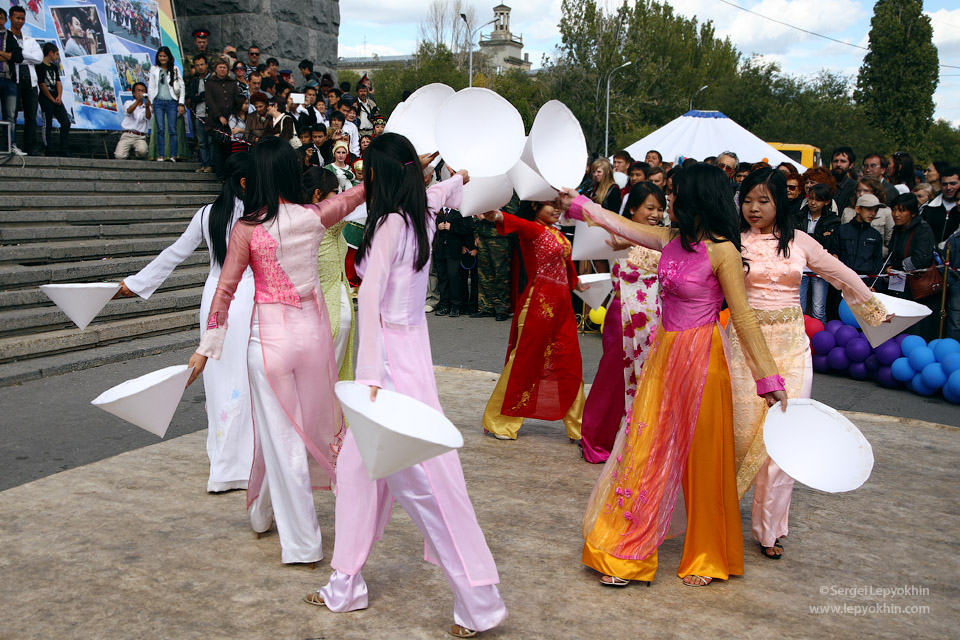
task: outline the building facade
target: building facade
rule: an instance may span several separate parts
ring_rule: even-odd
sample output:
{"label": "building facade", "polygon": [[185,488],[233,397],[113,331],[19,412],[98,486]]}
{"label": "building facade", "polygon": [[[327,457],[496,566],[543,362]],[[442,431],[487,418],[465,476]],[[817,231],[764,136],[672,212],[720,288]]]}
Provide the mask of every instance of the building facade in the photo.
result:
{"label": "building facade", "polygon": [[494,7],[494,30],[487,36],[481,34],[479,44],[481,52],[486,56],[489,64],[498,72],[514,69],[529,71],[531,67],[528,54],[522,54],[523,44],[522,35],[515,35],[511,33],[509,24],[511,8],[503,4]]}

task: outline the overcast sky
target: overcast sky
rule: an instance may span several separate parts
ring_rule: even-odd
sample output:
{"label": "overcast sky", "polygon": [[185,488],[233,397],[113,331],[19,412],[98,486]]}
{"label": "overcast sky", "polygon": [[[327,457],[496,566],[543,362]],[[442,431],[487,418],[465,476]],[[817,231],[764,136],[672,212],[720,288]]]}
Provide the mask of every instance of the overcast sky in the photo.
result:
{"label": "overcast sky", "polygon": [[[855,76],[865,51],[825,40],[760,18],[713,0],[669,0],[676,11],[684,16],[713,21],[721,37],[728,36],[743,54],[760,54],[781,64],[782,69],[791,74],[807,76],[824,69]],[[399,55],[411,53],[415,47],[418,24],[426,15],[427,0],[346,0],[340,3],[341,16],[339,56]],[[805,29],[866,47],[873,2],[864,0],[731,0],[762,15],[773,17]],[[960,127],[960,9],[956,0],[926,0],[925,9],[933,19],[934,41],[938,48],[941,64],[949,64],[959,68],[941,68],[941,82],[935,94],[936,115]],[[543,54],[552,55],[559,41],[560,0],[513,0],[510,31],[523,36],[524,48],[536,68]],[[476,0],[472,2],[481,23],[493,18],[492,8],[500,2]]]}

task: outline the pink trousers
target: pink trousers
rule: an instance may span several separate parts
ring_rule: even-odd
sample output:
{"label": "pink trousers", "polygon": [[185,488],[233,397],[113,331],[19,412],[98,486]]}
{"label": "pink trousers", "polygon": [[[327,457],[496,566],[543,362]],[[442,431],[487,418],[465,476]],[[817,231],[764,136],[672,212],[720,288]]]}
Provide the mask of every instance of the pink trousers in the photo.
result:
{"label": "pink trousers", "polygon": [[[480,631],[491,629],[507,617],[507,611],[496,585],[471,586],[468,580],[438,504],[427,474],[419,463],[370,484],[375,485],[376,509],[364,510],[369,516],[359,519],[348,517],[346,511],[358,513],[347,504],[341,510],[341,503],[356,502],[338,497],[335,523],[336,539],[364,539],[361,556],[349,564],[360,567],[364,566],[371,547],[389,516],[389,495],[393,496],[410,516],[427,543],[430,557],[438,562],[454,594],[454,621],[461,626]],[[344,612],[366,608],[368,604],[367,588],[360,572],[351,575],[335,570],[327,584],[320,591],[325,604],[331,611]],[[356,473],[366,474],[352,431],[348,430],[338,460],[338,477],[356,477]]]}
{"label": "pink trousers", "polygon": [[772,547],[777,539],[788,535],[788,520],[794,480],[779,468],[777,464],[768,456],[766,461],[757,474],[752,509],[752,528],[753,536],[763,547]]}

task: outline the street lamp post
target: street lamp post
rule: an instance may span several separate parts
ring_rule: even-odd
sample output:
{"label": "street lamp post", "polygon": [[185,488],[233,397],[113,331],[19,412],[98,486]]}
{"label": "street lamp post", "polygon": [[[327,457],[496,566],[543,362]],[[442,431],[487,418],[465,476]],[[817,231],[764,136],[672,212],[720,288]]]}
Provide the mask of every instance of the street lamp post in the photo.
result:
{"label": "street lamp post", "polygon": [[474,40],[477,32],[484,27],[494,23],[496,19],[490,21],[481,25],[472,31],[470,31],[469,23],[465,13],[460,13],[460,16],[463,20],[467,28],[470,35],[469,40],[469,77],[468,86],[472,88],[472,79],[473,75],[472,70],[473,69],[472,64]]}
{"label": "street lamp post", "polygon": [[693,101],[696,96],[701,92],[708,88],[708,85],[704,85],[693,94],[690,99],[689,104],[689,110],[692,111],[693,109]]}
{"label": "street lamp post", "polygon": [[632,64],[632,61],[628,61],[612,70],[608,73],[606,88],[606,115],[605,138],[604,156],[609,157],[609,127],[610,105],[610,88],[612,77],[615,72]]}

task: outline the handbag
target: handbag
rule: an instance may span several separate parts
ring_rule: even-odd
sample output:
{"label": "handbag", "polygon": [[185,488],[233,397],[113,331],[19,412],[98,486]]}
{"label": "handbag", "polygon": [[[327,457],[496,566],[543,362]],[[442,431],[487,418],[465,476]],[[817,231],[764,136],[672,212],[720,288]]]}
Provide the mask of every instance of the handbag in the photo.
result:
{"label": "handbag", "polygon": [[[296,132],[296,126],[294,126],[294,133],[293,137],[288,141],[294,150],[301,148],[302,143],[298,136]],[[284,114],[283,118],[289,118],[294,119],[288,114]]]}
{"label": "handbag", "polygon": [[[943,284],[942,276],[936,264],[936,258],[934,258],[930,267],[922,273],[918,274],[911,274],[907,276],[907,281],[913,300],[921,300],[941,292]],[[905,258],[909,256],[911,243],[916,230],[909,237],[905,246],[904,254]]]}

